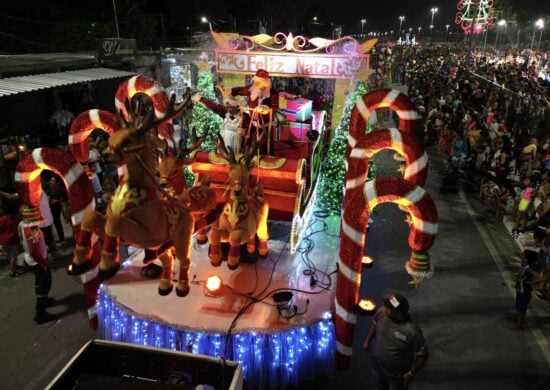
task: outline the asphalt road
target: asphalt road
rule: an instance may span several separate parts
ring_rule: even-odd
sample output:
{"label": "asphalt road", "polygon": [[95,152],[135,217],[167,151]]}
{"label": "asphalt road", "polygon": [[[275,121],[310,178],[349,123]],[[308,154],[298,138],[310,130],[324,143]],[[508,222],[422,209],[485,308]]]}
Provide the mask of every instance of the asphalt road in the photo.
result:
{"label": "asphalt road", "polygon": [[[380,302],[384,293],[399,292],[409,297],[413,319],[422,327],[430,349],[430,357],[426,366],[416,377],[410,389],[481,389],[491,387],[495,389],[550,389],[550,349],[548,343],[550,332],[550,303],[533,298],[528,315],[528,328],[520,333],[506,328],[514,309],[514,279],[519,266],[519,250],[502,223],[491,218],[473,194],[461,192],[451,193],[442,192],[444,168],[435,151],[430,150],[431,168],[427,188],[438,208],[440,219],[440,232],[430,255],[437,273],[417,290],[411,286],[404,265],[410,253],[407,244],[408,227],[405,223],[403,213],[394,205],[385,204],[378,207],[374,225],[367,235],[367,253],[375,259],[375,265],[362,274],[361,296]],[[71,247],[63,249],[66,256],[54,264],[52,295],[58,303],[49,310],[60,315],[57,321],[41,325],[33,323],[34,307],[33,276],[29,274],[16,278],[9,278],[6,261],[0,263],[0,389],[43,389],[86,341],[94,337],[94,332],[89,329],[85,312],[81,285],[64,271],[64,267],[69,260]],[[363,316],[358,319],[352,364],[348,371],[339,373],[333,378],[302,387],[320,389],[371,389],[369,356],[361,348],[371,317]],[[379,158],[379,174],[394,175],[397,167],[389,153]]]}

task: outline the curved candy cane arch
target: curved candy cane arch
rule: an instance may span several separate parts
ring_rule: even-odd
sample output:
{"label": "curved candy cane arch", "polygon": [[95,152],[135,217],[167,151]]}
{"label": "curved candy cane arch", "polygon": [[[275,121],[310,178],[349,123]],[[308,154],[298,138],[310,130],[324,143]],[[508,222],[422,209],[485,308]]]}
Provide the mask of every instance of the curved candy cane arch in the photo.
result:
{"label": "curved candy cane arch", "polygon": [[418,144],[414,138],[394,128],[376,130],[368,134],[357,143],[350,153],[348,161],[348,173],[356,172],[358,176],[350,177],[346,180],[346,189],[361,186],[366,182],[369,164],[371,159],[375,154],[384,149],[392,149],[404,156],[405,164],[404,179],[418,185],[424,185],[426,181],[428,172],[428,161],[427,156],[422,147]]}
{"label": "curved candy cane arch", "polygon": [[95,129],[100,129],[111,135],[118,130],[120,127],[117,116],[109,111],[94,109],[83,112],[76,117],[71,124],[68,142],[71,150],[78,162],[86,162],[89,157],[89,148],[88,139]]}
{"label": "curved candy cane arch", "polygon": [[[142,93],[148,96],[151,100],[155,113],[156,118],[160,118],[165,115],[169,107],[169,100],[162,86],[152,79],[141,75],[137,75],[121,83],[118,88],[115,95],[115,103],[116,109],[121,111],[127,120],[129,116],[124,103],[126,99],[130,100],[138,93]],[[173,140],[173,128],[171,121],[161,124],[157,129],[159,138],[166,140],[170,152],[173,152],[175,146]]]}
{"label": "curved candy cane arch", "polygon": [[[344,369],[349,366],[352,350],[352,344],[355,325],[364,245],[370,210],[378,204],[385,202],[393,202],[409,213],[411,218],[411,230],[408,241],[413,253],[406,265],[407,272],[417,279],[430,277],[433,271],[426,251],[432,246],[437,232],[437,211],[431,198],[420,185],[425,183],[427,176],[427,159],[422,147],[415,140],[413,132],[417,115],[407,97],[396,90],[385,89],[367,93],[357,104],[351,115],[346,178],[341,227],[341,235],[335,303],[335,319],[338,369]],[[394,149],[405,157],[404,179],[396,178],[384,178],[366,182],[369,163],[372,156],[383,149]],[[400,116],[400,132],[396,129],[382,129],[369,134],[363,133],[371,111],[379,107],[392,107]]]}
{"label": "curved candy cane arch", "polygon": [[400,119],[399,124],[399,130],[413,137],[416,126],[418,115],[412,103],[408,97],[399,91],[393,89],[385,88],[372,91],[366,94],[358,100],[352,112],[350,119],[350,129],[348,139],[348,144],[352,149],[358,141],[365,136],[366,125],[370,114],[378,108],[384,108],[388,107],[394,110]]}
{"label": "curved candy cane arch", "polygon": [[[15,182],[22,203],[32,207],[39,207],[42,191],[40,175],[43,170],[50,170],[61,177],[68,191],[74,237],[77,237],[80,230],[80,222],[84,213],[88,210],[96,209],[92,185],[80,163],[76,161],[72,154],[58,149],[50,148],[38,148],[29,153],[25,154],[16,167]],[[99,281],[94,276],[82,279],[91,327],[98,323],[95,308]]]}

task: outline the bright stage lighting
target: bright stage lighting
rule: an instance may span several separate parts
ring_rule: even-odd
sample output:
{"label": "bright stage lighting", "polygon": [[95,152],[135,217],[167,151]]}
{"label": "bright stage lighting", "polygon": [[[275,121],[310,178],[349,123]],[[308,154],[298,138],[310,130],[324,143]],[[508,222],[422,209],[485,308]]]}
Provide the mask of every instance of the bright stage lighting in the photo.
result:
{"label": "bright stage lighting", "polygon": [[223,282],[220,276],[219,276],[215,274],[209,276],[206,280],[204,285],[204,289],[205,295],[215,297],[219,296],[223,287]]}

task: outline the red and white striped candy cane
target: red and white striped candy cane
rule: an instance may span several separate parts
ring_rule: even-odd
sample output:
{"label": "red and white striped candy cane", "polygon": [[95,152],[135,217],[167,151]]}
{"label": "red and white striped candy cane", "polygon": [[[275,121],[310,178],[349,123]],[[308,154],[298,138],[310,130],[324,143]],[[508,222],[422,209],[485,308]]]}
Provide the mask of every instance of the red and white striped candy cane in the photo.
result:
{"label": "red and white striped candy cane", "polygon": [[96,129],[100,129],[111,135],[118,130],[120,127],[117,116],[109,111],[94,109],[83,112],[76,117],[71,124],[69,138],[68,142],[71,150],[76,159],[80,162],[86,162],[89,157],[89,146],[88,139],[93,131]]}
{"label": "red and white striped candy cane", "polygon": [[[424,252],[432,246],[437,232],[437,211],[432,199],[423,188],[401,178],[383,178],[370,181],[364,185],[355,187],[350,186],[346,190],[343,204],[344,210],[341,227],[341,234],[335,303],[336,313],[335,320],[338,368],[343,369],[348,368],[351,357],[353,337],[355,327],[359,288],[361,280],[361,270],[369,211],[379,203],[392,202],[404,207],[410,213],[412,221],[408,242],[413,252]],[[412,273],[410,261],[406,266],[407,271],[415,276],[424,277],[430,277],[432,271]],[[359,172],[351,172],[353,176],[358,177]]]}
{"label": "red and white striped candy cane", "polygon": [[414,133],[418,116],[413,104],[408,97],[399,91],[393,89],[385,88],[375,90],[367,93],[362,98],[358,100],[351,114],[350,121],[350,129],[348,139],[348,144],[352,149],[358,141],[366,135],[366,126],[368,119],[372,112],[379,108],[383,108],[388,107],[396,112],[400,119],[398,129],[411,136],[415,137]]}
{"label": "red and white striped candy cane", "polygon": [[[71,153],[52,148],[38,148],[24,155],[16,167],[15,181],[18,193],[22,203],[34,207],[39,207],[42,191],[40,175],[43,170],[50,170],[60,176],[66,186],[69,197],[69,201],[74,238],[78,236],[80,229],[80,222],[84,213],[89,210],[95,209],[95,203],[92,185],[79,162],[77,162]],[[97,325],[95,306],[97,299],[97,289],[99,282],[97,278],[90,278],[83,280],[85,296],[91,326]]]}
{"label": "red and white striped candy cane", "polygon": [[[169,100],[162,86],[152,79],[141,75],[137,75],[121,83],[118,88],[115,95],[115,103],[116,109],[121,111],[127,120],[129,116],[124,103],[126,99],[130,100],[138,93],[143,93],[151,99],[157,120],[167,113],[169,106]],[[159,138],[166,140],[169,149],[172,153],[175,147],[173,140],[173,127],[171,122],[166,122],[157,127]]]}
{"label": "red and white striped candy cane", "polygon": [[368,134],[359,141],[351,151],[348,161],[348,172],[355,172],[360,176],[354,177],[348,177],[346,181],[346,189],[364,185],[367,179],[368,168],[371,158],[380,151],[386,149],[391,149],[396,151],[404,157],[405,162],[404,179],[418,185],[424,185],[427,179],[428,167],[428,158],[422,147],[413,137],[401,132],[395,128],[377,130]]}

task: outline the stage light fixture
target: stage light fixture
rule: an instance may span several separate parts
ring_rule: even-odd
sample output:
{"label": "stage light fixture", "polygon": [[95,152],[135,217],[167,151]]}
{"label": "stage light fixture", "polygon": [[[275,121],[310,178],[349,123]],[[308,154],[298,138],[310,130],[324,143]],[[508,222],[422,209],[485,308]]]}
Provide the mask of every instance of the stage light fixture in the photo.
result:
{"label": "stage light fixture", "polygon": [[376,304],[372,301],[368,299],[363,299],[359,301],[358,305],[359,311],[365,314],[371,314],[375,312],[376,310]]}
{"label": "stage light fixture", "polygon": [[366,255],[362,257],[362,266],[365,267],[370,267],[372,266],[374,261],[372,257]]}
{"label": "stage light fixture", "polygon": [[223,284],[222,278],[218,275],[215,274],[208,276],[204,284],[204,291],[205,295],[215,297],[221,295]]}
{"label": "stage light fixture", "polygon": [[273,294],[273,299],[277,306],[278,312],[281,317],[286,318],[291,318],[296,315],[297,307],[293,303],[293,293],[289,291],[276,292],[278,293]]}

